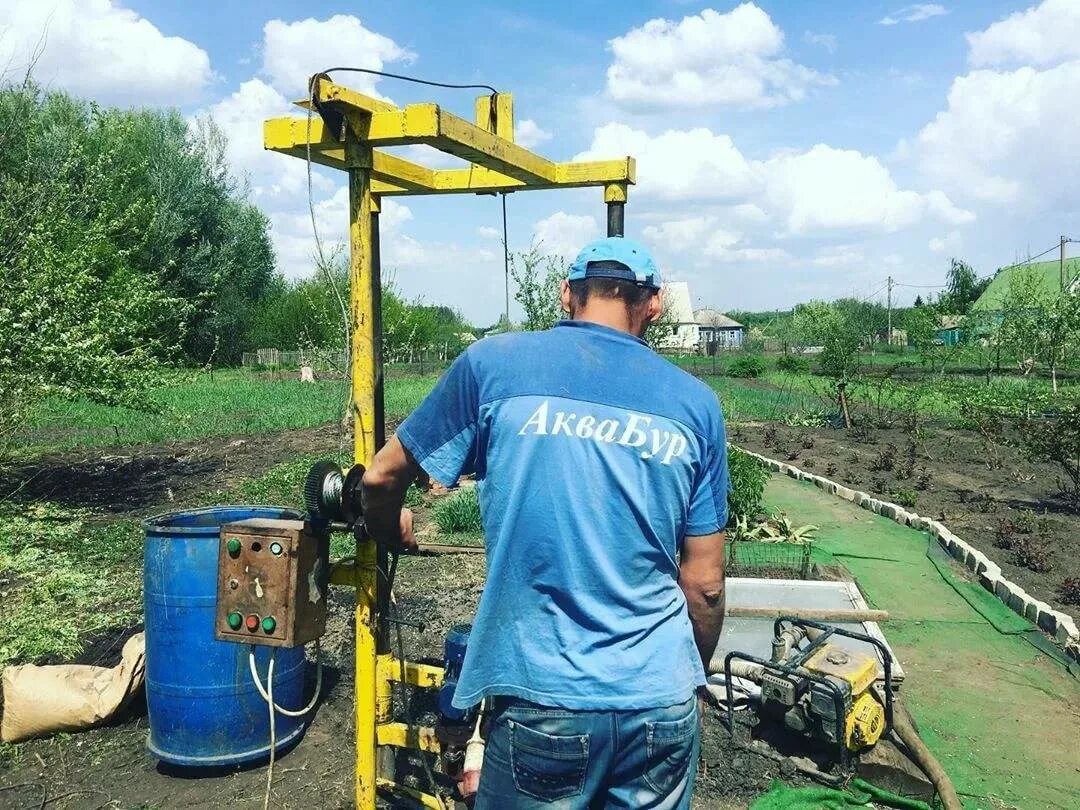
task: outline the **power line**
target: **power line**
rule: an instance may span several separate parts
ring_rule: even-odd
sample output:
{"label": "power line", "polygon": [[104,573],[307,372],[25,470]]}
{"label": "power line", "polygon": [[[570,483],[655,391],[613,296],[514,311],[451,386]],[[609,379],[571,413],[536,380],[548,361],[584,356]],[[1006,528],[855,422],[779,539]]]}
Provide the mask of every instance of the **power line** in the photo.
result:
{"label": "power line", "polygon": [[[1012,267],[1020,266],[1032,263],[1034,260],[1046,255],[1051,252],[1059,249],[1061,242],[1053,244],[1053,246],[1033,256],[1028,257],[1025,261],[1014,263]],[[1071,242],[1073,240],[1064,240],[1067,242]]]}
{"label": "power line", "polygon": [[386,72],[378,70],[358,67],[333,67],[320,72],[328,75],[334,72],[350,72],[361,73],[410,82],[430,86],[452,89],[484,89],[489,91],[493,94],[499,94],[495,88],[486,84],[460,84],[440,82],[422,79],[406,75]]}
{"label": "power line", "polygon": [[888,282],[886,282],[879,287],[873,292],[861,298],[857,299],[858,301],[863,302],[867,301],[875,296],[879,294],[886,289]]}

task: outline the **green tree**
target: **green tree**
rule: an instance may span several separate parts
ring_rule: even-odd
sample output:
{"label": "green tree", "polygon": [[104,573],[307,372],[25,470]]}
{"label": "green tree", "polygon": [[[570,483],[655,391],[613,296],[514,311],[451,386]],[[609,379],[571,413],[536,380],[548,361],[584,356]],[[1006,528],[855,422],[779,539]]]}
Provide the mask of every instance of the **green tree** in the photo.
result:
{"label": "green tree", "polygon": [[793,331],[804,345],[823,346],[819,365],[827,375],[844,381],[855,375],[858,369],[858,353],[861,343],[868,334],[871,315],[869,310],[853,305],[850,301],[844,302],[828,303],[820,301],[812,301],[796,307],[793,316]]}
{"label": "green tree", "polygon": [[1067,361],[1070,354],[1075,352],[1080,341],[1080,293],[1065,292],[1047,302],[1043,309],[1042,333],[1039,355],[1051,372],[1053,394],[1058,392],[1058,372]]}
{"label": "green tree", "polygon": [[0,89],[0,121],[15,121],[21,137],[9,140],[0,160],[0,423],[12,433],[36,402],[47,396],[86,397],[103,403],[146,406],[145,391],[159,380],[164,364],[177,357],[191,306],[135,261],[145,248],[157,209],[140,192],[140,180],[150,156],[135,161],[123,150],[124,137],[134,134],[132,121],[106,121],[106,115],[59,95],[43,97],[31,88]]}
{"label": "green tree", "polygon": [[0,419],[10,428],[41,397],[58,395],[133,405],[147,402],[143,394],[168,364],[176,361],[219,362],[239,359],[255,304],[274,287],[273,260],[265,217],[249,203],[226,169],[223,135],[208,124],[191,128],[176,111],[106,109],[59,93],[44,93],[30,82],[0,87]]}
{"label": "green tree", "polygon": [[933,345],[937,324],[937,316],[931,308],[924,306],[915,306],[904,313],[901,319],[902,324],[910,344],[922,353],[927,350]]}
{"label": "green tree", "polygon": [[1026,376],[1035,368],[1040,348],[1040,336],[1042,313],[1042,303],[1039,278],[1032,270],[1026,269],[1014,271],[1007,292],[1002,300],[1001,321],[999,329],[999,338],[1007,354],[1016,360],[1022,373]]}
{"label": "green tree", "polygon": [[946,314],[964,315],[968,313],[972,305],[982,294],[992,279],[979,279],[971,266],[962,260],[953,258],[946,276],[947,287],[939,299],[939,309]]}
{"label": "green tree", "polygon": [[527,331],[536,331],[551,328],[563,317],[559,295],[561,281],[566,278],[566,271],[558,257],[544,253],[539,245],[533,245],[529,250],[510,255],[510,274],[517,288],[513,297],[522,308],[524,315],[521,328]]}

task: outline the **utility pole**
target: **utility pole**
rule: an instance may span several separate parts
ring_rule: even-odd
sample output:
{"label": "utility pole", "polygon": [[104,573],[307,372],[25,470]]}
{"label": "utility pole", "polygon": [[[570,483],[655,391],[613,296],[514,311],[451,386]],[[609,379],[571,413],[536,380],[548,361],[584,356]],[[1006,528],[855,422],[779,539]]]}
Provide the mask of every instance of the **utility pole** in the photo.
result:
{"label": "utility pole", "polygon": [[1069,241],[1065,235],[1060,236],[1060,258],[1059,263],[1060,285],[1061,292],[1064,293],[1066,288],[1065,263],[1065,246],[1067,241]]}
{"label": "utility pole", "polygon": [[892,291],[894,283],[892,276],[890,275],[887,280],[887,311],[888,315],[887,340],[887,345],[892,345]]}

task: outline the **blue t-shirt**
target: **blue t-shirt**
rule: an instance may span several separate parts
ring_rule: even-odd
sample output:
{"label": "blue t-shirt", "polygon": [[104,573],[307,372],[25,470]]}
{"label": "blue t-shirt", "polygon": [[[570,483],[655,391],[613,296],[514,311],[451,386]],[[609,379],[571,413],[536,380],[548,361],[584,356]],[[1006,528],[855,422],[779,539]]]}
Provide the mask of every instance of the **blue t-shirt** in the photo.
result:
{"label": "blue t-shirt", "polygon": [[454,362],[427,398],[398,429],[397,436],[429,476],[450,487],[465,473],[476,473],[486,541],[488,571],[453,704],[464,709],[489,696],[510,696],[568,709],[642,709],[671,705],[688,699],[705,678],[678,578],[677,556],[684,537],[720,532],[727,522],[728,471],[723,416],[715,393],[628,334],[588,322],[564,321],[549,331],[494,336],[476,343]]}

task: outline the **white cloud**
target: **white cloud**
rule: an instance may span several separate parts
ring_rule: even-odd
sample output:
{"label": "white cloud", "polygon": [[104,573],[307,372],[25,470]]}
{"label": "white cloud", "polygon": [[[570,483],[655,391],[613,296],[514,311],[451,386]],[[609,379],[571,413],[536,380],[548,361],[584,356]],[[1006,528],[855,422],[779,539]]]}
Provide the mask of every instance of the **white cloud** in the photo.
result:
{"label": "white cloud", "polygon": [[832,268],[839,267],[851,267],[865,263],[865,255],[860,248],[850,245],[837,245],[820,250],[811,263],[816,266]]}
{"label": "white cloud", "polygon": [[959,231],[953,230],[943,237],[939,237],[931,238],[928,243],[928,247],[930,251],[937,254],[948,253],[954,254],[958,252],[963,243],[962,237]]}
{"label": "white cloud", "polygon": [[214,77],[207,52],[181,37],[167,36],[147,19],[108,0],[57,0],[51,1],[1,0],[0,5],[0,71],[24,72],[37,56],[33,77],[41,84],[64,89],[104,104],[137,105],[175,105],[197,101]]}
{"label": "white cloud", "polygon": [[804,41],[810,44],[819,46],[823,48],[831,54],[836,52],[838,45],[838,40],[835,34],[815,32],[806,29],[803,35]]}
{"label": "white cloud", "polygon": [[969,60],[976,67],[1011,64],[1048,65],[1067,59],[1080,58],[1080,4],[1075,0],[1047,0],[1039,5],[1015,13],[980,32],[966,34],[970,49]]}
{"label": "white cloud", "polygon": [[1080,164],[1075,160],[1080,148],[1080,131],[1062,118],[1064,103],[1080,94],[1080,61],[1072,61],[1041,72],[1028,66],[1007,73],[981,69],[955,79],[948,93],[947,107],[919,132],[913,144],[905,146],[915,156],[924,172],[951,194],[1001,203],[1022,202],[1050,205],[1080,202]]}
{"label": "white cloud", "polygon": [[638,184],[633,193],[665,201],[699,201],[736,204],[735,211],[748,222],[767,218],[781,222],[787,234],[803,235],[823,231],[863,229],[891,232],[913,225],[928,216],[956,225],[971,222],[975,215],[956,207],[942,191],[918,192],[899,188],[886,167],[876,157],[819,144],[804,152],[786,151],[764,161],[748,160],[727,135],[719,135],[703,128],[686,131],[669,130],[655,137],[615,122],[595,129],[591,148],[575,158],[581,160],[631,153],[638,158]]}
{"label": "white cloud", "polygon": [[476,230],[477,235],[481,238],[490,240],[499,239],[501,240],[502,232],[497,228],[490,226],[479,226]]}
{"label": "white cloud", "polygon": [[[415,56],[391,39],[366,28],[356,16],[339,14],[322,21],[310,18],[291,23],[278,19],[268,21],[264,27],[263,58],[262,71],[276,89],[283,93],[302,98],[307,93],[307,82],[312,74],[337,65],[382,70],[387,62],[410,61]],[[361,73],[348,74],[348,86],[359,91],[378,96],[374,86],[379,77]]]}
{"label": "white cloud", "polygon": [[574,160],[601,160],[623,155],[632,155],[637,159],[638,175],[637,192],[669,200],[682,200],[705,196],[716,198],[740,199],[746,197],[756,185],[755,172],[727,134],[714,134],[704,127],[687,130],[670,130],[654,137],[621,123],[610,123],[595,129],[590,149],[576,156]]}
{"label": "white cloud", "polygon": [[[317,250],[311,222],[311,212],[305,207],[270,213],[271,235],[277,257],[279,270],[289,278],[305,277],[312,274]],[[412,211],[405,205],[387,197],[382,203],[380,218],[380,243],[384,268],[418,264],[428,255],[416,240],[402,231],[404,226],[413,219]],[[337,251],[343,254],[347,251],[348,219],[348,186],[339,186],[332,194],[316,201],[313,206],[318,234],[325,259]]]}
{"label": "white cloud", "polygon": [[646,226],[642,233],[646,243],[665,253],[678,256],[692,254],[699,264],[702,257],[720,263],[777,261],[789,258],[787,252],[777,247],[756,247],[747,245],[741,232],[727,227],[724,220],[717,216],[705,215],[680,219],[666,220],[658,224]]}
{"label": "white cloud", "polygon": [[741,238],[740,234],[718,228],[714,217],[706,216],[699,216],[689,218],[663,221],[659,224],[646,226],[643,230],[643,236],[649,244],[674,253],[679,253],[691,246],[695,246],[708,232],[713,231],[718,239],[733,244]]}
{"label": "white cloud", "polygon": [[939,4],[913,4],[892,12],[878,21],[878,25],[889,26],[896,25],[903,22],[918,22],[935,17],[949,14],[948,10]]}
{"label": "white cloud", "polygon": [[558,211],[535,223],[533,227],[533,243],[541,245],[545,252],[557,255],[568,259],[574,257],[586,243],[602,236],[597,222],[593,216],[568,214],[562,211]]}
{"label": "white cloud", "polygon": [[536,146],[549,140],[553,137],[551,132],[543,129],[532,119],[524,119],[516,122],[514,136],[515,142],[526,148],[531,148]]}
{"label": "white cloud", "polygon": [[[263,146],[263,121],[267,118],[290,114],[290,104],[284,96],[260,79],[252,79],[241,84],[235,92],[218,102],[196,113],[192,121],[208,115],[217,125],[227,139],[227,155],[231,170],[238,176],[246,175],[250,180],[252,193],[257,201],[264,205],[280,202],[288,202],[306,193],[306,166],[303,160],[265,150]],[[328,190],[334,186],[317,168],[313,168],[313,187],[316,192]]]}
{"label": "white cloud", "polygon": [[724,14],[709,8],[679,21],[656,18],[610,41],[614,59],[607,71],[607,92],[614,101],[630,109],[663,109],[726,105],[767,108],[802,100],[811,86],[836,84],[836,80],[783,57],[784,35],[764,11],[749,1]]}

